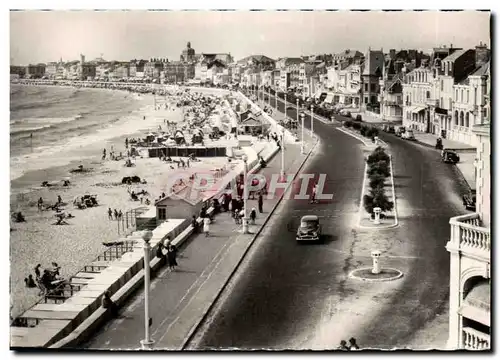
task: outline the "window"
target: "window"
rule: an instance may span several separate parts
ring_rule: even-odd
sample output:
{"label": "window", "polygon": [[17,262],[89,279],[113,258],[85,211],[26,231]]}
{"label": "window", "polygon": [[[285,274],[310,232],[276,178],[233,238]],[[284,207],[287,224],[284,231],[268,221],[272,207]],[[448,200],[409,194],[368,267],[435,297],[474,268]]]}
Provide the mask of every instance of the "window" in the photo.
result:
{"label": "window", "polygon": [[161,220],[166,220],[166,208],[161,207],[159,208],[158,209],[158,219]]}
{"label": "window", "polygon": [[372,84],[374,83],[370,84],[370,90],[371,92],[375,92],[375,85],[377,84]]}
{"label": "window", "polygon": [[430,99],[430,91],[427,91],[426,94],[426,99]]}
{"label": "window", "polygon": [[443,91],[444,89],[444,82],[442,79],[440,83],[441,87],[440,85],[440,90]]}
{"label": "window", "polygon": [[448,110],[451,110],[452,108],[452,100],[453,99],[449,98]]}
{"label": "window", "polygon": [[442,96],[440,99],[440,107],[443,108],[444,108],[444,101]]}
{"label": "window", "polygon": [[460,93],[461,97],[460,95],[460,102],[463,103],[464,99],[464,90],[462,89]]}
{"label": "window", "polygon": [[365,92],[368,92],[368,85],[369,84],[365,83]]}
{"label": "window", "polygon": [[455,94],[455,101],[459,102],[458,101],[458,89],[456,89]]}
{"label": "window", "polygon": [[368,97],[365,97],[365,104],[368,104]]}
{"label": "window", "polygon": [[467,90],[466,93],[466,102],[469,103],[469,90]]}

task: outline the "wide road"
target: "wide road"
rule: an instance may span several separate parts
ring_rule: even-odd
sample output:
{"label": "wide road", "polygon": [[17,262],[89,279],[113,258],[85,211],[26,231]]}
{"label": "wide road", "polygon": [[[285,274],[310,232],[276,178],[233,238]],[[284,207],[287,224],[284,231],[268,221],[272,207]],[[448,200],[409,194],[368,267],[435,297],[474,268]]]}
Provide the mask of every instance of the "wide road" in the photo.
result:
{"label": "wide road", "polygon": [[[445,310],[449,294],[449,255],[445,248],[450,233],[449,218],[464,212],[460,199],[464,184],[458,183],[455,167],[440,163],[437,151],[384,134],[379,136],[390,145],[393,156],[399,223],[397,228],[379,231],[359,229],[357,224],[364,167],[362,146],[359,141],[337,130],[338,123],[328,124],[315,120],[314,129],[322,144],[303,172],[327,175],[326,193],[334,193],[333,199],[314,206],[303,200],[287,200],[276,218],[258,241],[232,283],[190,345],[191,349],[224,348],[257,349],[320,349],[337,347],[339,341],[354,336],[362,347],[388,348],[405,346],[417,331]],[[383,264],[403,270],[404,277],[393,282],[369,284],[348,278],[348,273],[356,268],[371,264],[370,252],[373,247],[381,248],[387,255]],[[299,217],[312,213],[319,214],[327,239],[322,245],[298,245],[294,239]],[[296,117],[296,110],[292,106],[287,110],[289,117]],[[305,126],[310,129],[310,116],[305,117]],[[272,115],[278,119],[284,115],[276,112]],[[280,101],[279,106],[282,112],[284,104]]]}

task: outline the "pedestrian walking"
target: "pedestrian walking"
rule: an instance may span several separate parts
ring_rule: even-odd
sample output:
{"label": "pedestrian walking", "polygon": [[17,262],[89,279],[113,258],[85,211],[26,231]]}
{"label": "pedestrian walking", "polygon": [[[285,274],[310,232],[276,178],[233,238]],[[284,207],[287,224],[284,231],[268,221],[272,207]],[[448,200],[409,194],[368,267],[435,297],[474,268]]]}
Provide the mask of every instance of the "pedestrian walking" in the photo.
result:
{"label": "pedestrian walking", "polygon": [[43,204],[43,199],[41,196],[38,200],[37,207],[38,205],[38,210],[42,210]]}
{"label": "pedestrian walking", "polygon": [[349,340],[349,350],[358,350],[360,349],[357,343],[356,344],[356,339],[352,337]]}
{"label": "pedestrian walking", "polygon": [[312,190],[311,203],[310,201],[311,205],[313,203],[317,203],[316,197],[317,185],[316,183],[315,183]]}
{"label": "pedestrian walking", "polygon": [[256,215],[256,209],[254,208],[252,208],[250,214],[250,216],[251,224],[255,225]]}
{"label": "pedestrian walking", "polygon": [[164,251],[165,248],[162,242],[161,241],[158,245],[156,252],[156,258],[157,256],[160,260],[160,267],[161,267],[166,264],[167,258],[167,257]]}
{"label": "pedestrian walking", "polygon": [[114,214],[115,220],[118,220],[118,213],[117,209],[114,209]]}
{"label": "pedestrian walking", "polygon": [[113,220],[113,212],[110,207],[109,209],[108,207],[108,218],[109,220]]}
{"label": "pedestrian walking", "polygon": [[206,216],[203,220],[203,230],[204,232],[206,237],[210,236],[209,235],[210,225],[210,219],[207,217]]}
{"label": "pedestrian walking", "polygon": [[192,216],[191,225],[193,229],[193,233],[197,233],[198,231],[198,223],[197,219],[195,215]]}
{"label": "pedestrian walking", "polygon": [[123,217],[123,215],[122,210],[119,210],[118,215],[118,217],[121,221]]}
{"label": "pedestrian walking", "polygon": [[175,270],[175,267],[178,266],[176,259],[176,251],[175,251],[170,247],[169,246],[167,253],[167,255],[168,265],[171,270]]}
{"label": "pedestrian walking", "polygon": [[258,199],[258,205],[259,213],[263,213],[263,197],[262,192],[259,192]]}

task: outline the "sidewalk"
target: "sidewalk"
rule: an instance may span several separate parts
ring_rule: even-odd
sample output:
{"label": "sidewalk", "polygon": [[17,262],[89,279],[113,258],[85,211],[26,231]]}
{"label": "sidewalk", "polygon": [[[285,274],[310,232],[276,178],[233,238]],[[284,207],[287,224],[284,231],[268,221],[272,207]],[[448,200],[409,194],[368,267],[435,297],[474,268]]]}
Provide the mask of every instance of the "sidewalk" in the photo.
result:
{"label": "sidewalk", "polygon": [[[236,224],[228,213],[219,214],[210,226],[210,237],[200,234],[194,235],[179,252],[179,268],[173,272],[163,268],[152,282],[150,296],[150,315],[154,319],[150,330],[155,343],[154,348],[180,350],[216,299],[252,243],[255,235],[264,224],[272,209],[278,200],[278,195],[271,200],[264,199],[264,214],[258,214],[256,225],[250,225],[250,231],[254,234],[243,234],[239,232],[241,226]],[[132,349],[141,347],[139,343],[144,336],[144,294],[142,292],[134,297],[125,308],[121,309],[119,317],[107,323],[83,348],[102,349]],[[287,144],[285,158],[285,172],[296,172],[306,155],[300,155],[300,146],[296,144]],[[278,153],[260,173],[267,177],[279,173],[281,166],[281,157]],[[256,200],[248,200],[248,206],[258,208]],[[311,150],[312,144],[307,143],[307,151]]]}

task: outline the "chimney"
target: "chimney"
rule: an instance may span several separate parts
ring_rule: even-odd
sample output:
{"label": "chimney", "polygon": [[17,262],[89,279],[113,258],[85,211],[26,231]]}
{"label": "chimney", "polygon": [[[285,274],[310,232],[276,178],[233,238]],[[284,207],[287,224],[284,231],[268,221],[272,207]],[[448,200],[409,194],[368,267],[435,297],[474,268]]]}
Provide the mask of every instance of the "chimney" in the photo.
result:
{"label": "chimney", "polygon": [[479,67],[487,63],[490,59],[490,50],[485,46],[487,45],[481,43],[475,47],[475,67]]}

